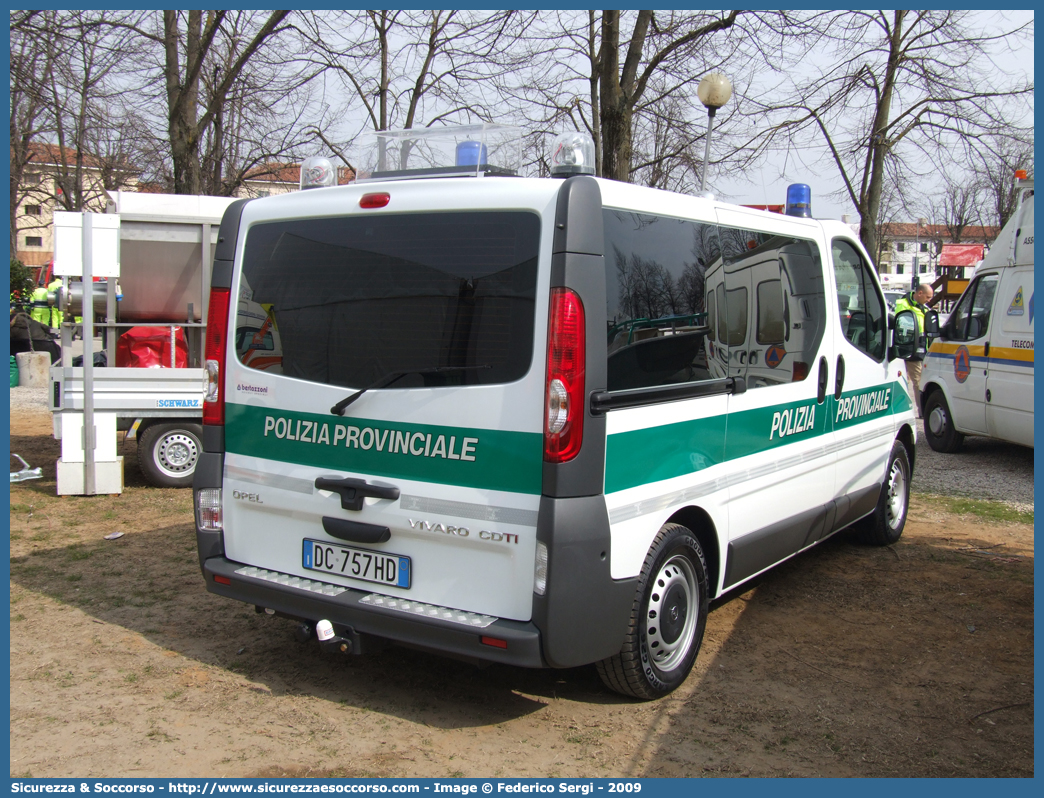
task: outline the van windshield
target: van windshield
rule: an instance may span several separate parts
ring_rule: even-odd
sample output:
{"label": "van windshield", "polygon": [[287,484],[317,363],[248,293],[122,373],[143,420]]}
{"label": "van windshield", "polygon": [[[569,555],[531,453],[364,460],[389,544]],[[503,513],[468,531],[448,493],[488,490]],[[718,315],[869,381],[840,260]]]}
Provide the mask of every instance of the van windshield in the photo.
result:
{"label": "van windshield", "polygon": [[[540,219],[534,212],[492,211],[360,216],[279,221],[252,225],[247,236],[239,294],[237,332],[252,329],[258,333],[237,335],[237,356],[245,365],[309,381],[354,388],[367,387],[390,373],[408,372],[388,389],[504,383],[520,379],[528,371],[532,358]],[[255,350],[262,342],[271,347],[261,359]]]}

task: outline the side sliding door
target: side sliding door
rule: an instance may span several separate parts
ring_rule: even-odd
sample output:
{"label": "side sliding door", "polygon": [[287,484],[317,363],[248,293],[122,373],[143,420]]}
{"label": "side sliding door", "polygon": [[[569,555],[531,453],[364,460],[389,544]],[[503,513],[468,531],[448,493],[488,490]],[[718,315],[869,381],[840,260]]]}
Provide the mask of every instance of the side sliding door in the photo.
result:
{"label": "side sliding door", "polygon": [[795,234],[794,219],[779,220],[777,233],[764,228],[777,222],[741,213],[719,210],[719,226],[723,267],[715,291],[725,297],[718,314],[724,312],[728,351],[728,374],[746,388],[729,396],[725,454],[729,484],[729,542],[724,586],[736,584],[819,540],[828,532],[828,512],[833,498],[835,455],[832,444],[826,389],[834,353],[832,337],[825,334],[828,322],[824,262],[818,227],[809,225],[806,235]]}

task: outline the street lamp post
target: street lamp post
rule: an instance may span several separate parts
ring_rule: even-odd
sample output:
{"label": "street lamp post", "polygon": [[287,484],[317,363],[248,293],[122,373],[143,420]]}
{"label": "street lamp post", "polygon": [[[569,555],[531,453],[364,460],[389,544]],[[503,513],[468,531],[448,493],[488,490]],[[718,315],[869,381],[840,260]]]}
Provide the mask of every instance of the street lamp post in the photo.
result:
{"label": "street lamp post", "polygon": [[701,103],[708,109],[708,122],[700,190],[701,195],[705,194],[706,179],[709,160],[711,137],[714,117],[718,109],[726,104],[731,97],[732,87],[730,80],[724,75],[720,73],[712,73],[703,78],[698,87],[697,93]]}
{"label": "street lamp post", "polygon": [[913,275],[911,281],[911,290],[915,290],[920,283],[919,256],[919,235],[921,227],[927,223],[926,218],[918,218],[915,230],[915,249],[913,259]]}

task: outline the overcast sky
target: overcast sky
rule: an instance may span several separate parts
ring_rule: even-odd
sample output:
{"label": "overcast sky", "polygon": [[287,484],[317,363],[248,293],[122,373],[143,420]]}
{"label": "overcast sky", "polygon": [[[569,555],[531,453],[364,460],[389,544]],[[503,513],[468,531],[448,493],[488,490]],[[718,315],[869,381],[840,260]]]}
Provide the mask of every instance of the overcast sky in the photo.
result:
{"label": "overcast sky", "polygon": [[[708,182],[720,199],[739,204],[784,204],[787,185],[791,183],[807,183],[812,188],[812,212],[815,217],[840,219],[843,214],[848,214],[852,223],[858,222],[855,206],[851,201],[827,196],[842,188],[842,182],[824,147],[821,151],[810,153],[809,162],[824,162],[818,172],[807,164],[795,163],[792,155],[784,168],[783,156],[767,162],[747,175],[747,179],[729,179],[728,175],[708,173]],[[998,67],[1011,74],[1025,76],[1030,81],[1034,80],[1034,48],[1031,40],[1013,52],[1000,54],[997,59]],[[1013,26],[1034,20],[1034,12],[1029,10],[1012,11],[980,11],[984,31],[1001,24]]]}

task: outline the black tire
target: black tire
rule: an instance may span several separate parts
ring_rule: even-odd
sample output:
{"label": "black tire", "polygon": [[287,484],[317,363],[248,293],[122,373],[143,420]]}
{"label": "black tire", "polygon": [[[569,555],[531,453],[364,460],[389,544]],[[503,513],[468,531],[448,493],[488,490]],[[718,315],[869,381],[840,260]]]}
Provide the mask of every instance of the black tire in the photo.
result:
{"label": "black tire", "polygon": [[956,453],[961,449],[964,439],[964,435],[956,430],[953,424],[953,418],[944,396],[940,390],[934,390],[926,399],[924,405],[924,430],[926,439],[933,450],[943,453]]}
{"label": "black tire", "polygon": [[162,422],[149,425],[138,437],[138,453],[139,465],[147,481],[156,487],[191,487],[195,468],[202,451],[202,430],[200,424],[181,422]]}
{"label": "black tire", "polygon": [[908,514],[911,477],[911,472],[907,450],[901,442],[895,441],[889,458],[885,481],[875,511],[855,524],[855,529],[860,542],[870,545],[883,546],[896,543],[901,537]]}
{"label": "black tire", "polygon": [[638,587],[632,608],[628,633],[621,652],[596,664],[598,672],[605,685],[615,692],[645,700],[657,699],[670,693],[682,684],[690,673],[700,648],[705,630],[709,600],[706,562],[700,544],[690,530],[677,524],[666,524],[655,537],[639,577]]}

